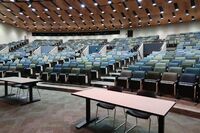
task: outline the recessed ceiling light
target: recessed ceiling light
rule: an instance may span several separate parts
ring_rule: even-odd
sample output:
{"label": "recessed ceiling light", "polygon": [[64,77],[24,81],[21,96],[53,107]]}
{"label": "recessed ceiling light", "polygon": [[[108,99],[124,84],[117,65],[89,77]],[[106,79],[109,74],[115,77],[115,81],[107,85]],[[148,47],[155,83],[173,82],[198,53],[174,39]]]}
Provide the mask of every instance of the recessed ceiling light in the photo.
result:
{"label": "recessed ceiling light", "polygon": [[104,19],[101,19],[101,21],[104,21]]}
{"label": "recessed ceiling light", "polygon": [[5,9],[9,12],[12,10],[9,9]]}
{"label": "recessed ceiling light", "polygon": [[96,6],[98,6],[98,3],[96,2],[93,4]]}
{"label": "recessed ceiling light", "polygon": [[83,24],[85,21],[86,20],[82,20]]}
{"label": "recessed ceiling light", "polygon": [[34,12],[37,10],[34,8],[30,9]]}
{"label": "recessed ceiling light", "polygon": [[61,17],[60,13],[58,16],[59,17]]}
{"label": "recessed ceiling light", "polygon": [[130,24],[133,22],[129,21],[129,25]]}
{"label": "recessed ceiling light", "polygon": [[94,20],[93,18],[92,22],[96,21]]}
{"label": "recessed ceiling light", "polygon": [[125,10],[129,10],[128,6],[127,8],[126,6]]}
{"label": "recessed ceiling light", "polygon": [[82,6],[80,7],[85,8],[85,5],[83,4],[80,5]]}
{"label": "recessed ceiling light", "polygon": [[35,20],[33,23],[36,24]]}
{"label": "recessed ceiling light", "polygon": [[48,12],[48,9],[46,8],[43,10],[46,12]]}
{"label": "recessed ceiling light", "polygon": [[108,0],[108,4],[112,4],[112,1],[110,0]]}
{"label": "recessed ceiling light", "polygon": [[112,20],[114,21],[115,19],[113,16]]}
{"label": "recessed ceiling light", "polygon": [[138,2],[142,2],[142,0],[137,0]]}
{"label": "recessed ceiling light", "polygon": [[44,23],[45,24],[46,24],[45,20]]}
{"label": "recessed ceiling light", "polygon": [[123,19],[126,19],[126,17],[123,17]]}
{"label": "recessed ceiling light", "polygon": [[4,15],[3,17],[5,18],[8,17]]}
{"label": "recessed ceiling light", "polygon": [[72,22],[75,23],[74,19]]}
{"label": "recessed ceiling light", "polygon": [[152,0],[152,5],[155,6],[157,5],[155,1],[156,0]]}
{"label": "recessed ceiling light", "polygon": [[48,16],[46,17],[50,18],[52,17]]}
{"label": "recessed ceiling light", "polygon": [[172,4],[172,0],[168,0],[169,5],[171,2]]}
{"label": "recessed ceiling light", "polygon": [[78,15],[82,16],[84,14],[81,13]]}
{"label": "recessed ceiling light", "polygon": [[181,24],[183,22],[182,18],[180,18],[179,21]]}
{"label": "recessed ceiling light", "polygon": [[60,8],[58,7],[55,9],[60,10]]}
{"label": "recessed ceiling light", "polygon": [[64,20],[63,23],[66,23]]}
{"label": "recessed ceiling light", "polygon": [[73,15],[71,14],[67,15],[70,17]]}
{"label": "recessed ceiling light", "polygon": [[175,11],[179,11],[179,8],[177,3],[174,3],[174,5]]}
{"label": "recessed ceiling light", "polygon": [[195,21],[195,17],[193,15],[192,17],[192,21]]}
{"label": "recessed ceiling light", "polygon": [[1,21],[4,23],[5,23],[5,21]]}
{"label": "recessed ceiling light", "polygon": [[93,15],[95,13],[92,12],[89,14]]}
{"label": "recessed ceiling light", "polygon": [[163,14],[164,12],[163,7],[161,6],[159,6],[160,13]]}
{"label": "recessed ceiling light", "polygon": [[15,17],[18,18],[17,14]]}
{"label": "recessed ceiling light", "polygon": [[106,12],[102,11],[100,12],[103,14]]}
{"label": "recessed ceiling light", "polygon": [[131,28],[132,28],[132,25],[128,26]]}
{"label": "recessed ceiling light", "polygon": [[185,10],[186,17],[187,16],[189,16],[190,15],[188,10]]}
{"label": "recessed ceiling light", "polygon": [[69,6],[69,9],[72,10],[74,8],[71,6]]}
{"label": "recessed ceiling light", "polygon": [[33,6],[30,4],[27,6],[30,8]]}
{"label": "recessed ceiling light", "polygon": [[26,16],[26,18],[29,18],[29,16]]}
{"label": "recessed ceiling light", "polygon": [[55,24],[57,22],[54,21],[53,23]]}
{"label": "recessed ceiling light", "polygon": [[116,12],[116,9],[113,9],[113,12]]}
{"label": "recessed ceiling light", "polygon": [[41,16],[37,15],[38,18]]}
{"label": "recessed ceiling light", "polygon": [[196,7],[195,2],[195,0],[191,0],[191,8],[195,8]]}

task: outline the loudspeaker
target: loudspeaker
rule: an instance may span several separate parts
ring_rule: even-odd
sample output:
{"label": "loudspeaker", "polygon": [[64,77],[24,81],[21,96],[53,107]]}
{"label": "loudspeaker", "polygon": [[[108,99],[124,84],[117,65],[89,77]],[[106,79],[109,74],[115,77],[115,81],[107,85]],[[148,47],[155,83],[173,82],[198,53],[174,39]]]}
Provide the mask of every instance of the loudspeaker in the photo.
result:
{"label": "loudspeaker", "polygon": [[127,37],[133,37],[133,30],[128,30],[127,33]]}

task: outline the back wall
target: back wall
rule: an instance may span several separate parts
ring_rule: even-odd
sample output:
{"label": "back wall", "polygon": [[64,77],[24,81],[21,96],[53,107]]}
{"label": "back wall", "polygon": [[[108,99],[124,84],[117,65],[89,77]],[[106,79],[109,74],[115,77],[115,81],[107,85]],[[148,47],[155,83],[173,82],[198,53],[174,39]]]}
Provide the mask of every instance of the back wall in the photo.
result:
{"label": "back wall", "polygon": [[24,30],[19,28],[17,28],[8,24],[0,23],[0,44],[8,43],[13,41],[17,41],[25,39],[25,36],[28,37],[30,33],[30,32]]}

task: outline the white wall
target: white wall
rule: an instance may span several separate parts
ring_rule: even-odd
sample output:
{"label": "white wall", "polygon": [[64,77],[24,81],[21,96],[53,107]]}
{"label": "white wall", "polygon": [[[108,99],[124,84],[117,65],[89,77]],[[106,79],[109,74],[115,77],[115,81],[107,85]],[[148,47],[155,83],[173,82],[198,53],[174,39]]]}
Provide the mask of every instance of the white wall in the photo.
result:
{"label": "white wall", "polygon": [[64,42],[65,42],[71,39],[107,39],[109,42],[115,38],[123,38],[127,37],[126,32],[127,34],[127,30],[122,30],[121,29],[120,34],[108,35],[99,35],[83,36],[34,36],[30,37],[30,41],[32,41],[36,39],[46,39],[50,40],[49,39],[53,40],[62,39],[63,41]]}
{"label": "white wall", "polygon": [[30,34],[29,36],[30,32],[28,32],[22,29],[14,27],[10,25],[2,23],[0,23],[0,44],[8,43],[14,41],[24,40],[24,37],[27,36],[27,37],[30,36]]}
{"label": "white wall", "polygon": [[182,23],[174,24],[164,25],[148,27],[140,28],[133,29],[133,37],[145,36],[156,35],[160,35],[160,38],[163,39],[168,35],[171,34],[175,34],[191,32],[196,32],[200,31],[200,22],[198,21],[193,21],[195,22]]}

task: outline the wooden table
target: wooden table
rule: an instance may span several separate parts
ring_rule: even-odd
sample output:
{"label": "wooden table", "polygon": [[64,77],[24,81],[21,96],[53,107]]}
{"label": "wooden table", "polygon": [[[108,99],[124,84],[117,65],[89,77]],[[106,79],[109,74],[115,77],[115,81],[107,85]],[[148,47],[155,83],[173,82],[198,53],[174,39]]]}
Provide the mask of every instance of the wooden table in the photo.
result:
{"label": "wooden table", "polygon": [[160,133],[164,133],[164,121],[165,117],[169,111],[175,104],[175,102],[164,100],[135,95],[111,91],[105,89],[101,89],[93,88],[95,89],[91,89],[78,92],[72,94],[72,95],[84,98],[86,99],[86,117],[85,121],[81,123],[76,126],[78,129],[84,126],[85,126],[95,120],[90,118],[90,100],[93,100],[108,103],[113,104],[117,106],[129,109],[132,109],[149,113],[153,115],[158,116],[158,124],[159,124],[158,128],[158,132]]}
{"label": "wooden table", "polygon": [[20,84],[24,85],[28,85],[29,87],[29,101],[24,104],[27,104],[35,102],[40,101],[40,99],[33,99],[33,87],[36,83],[40,81],[39,79],[24,78],[20,77],[7,77],[3,78],[0,78],[0,81],[4,81],[5,91],[4,96],[0,97],[3,98],[14,95],[16,94],[8,94],[8,82]]}

